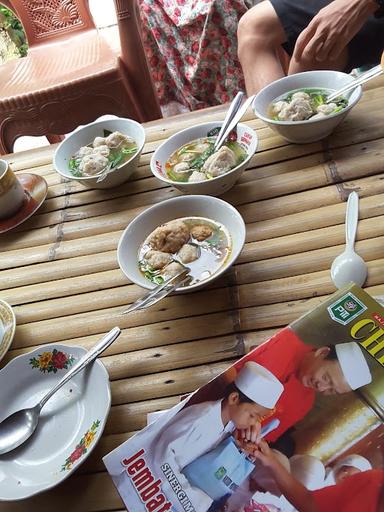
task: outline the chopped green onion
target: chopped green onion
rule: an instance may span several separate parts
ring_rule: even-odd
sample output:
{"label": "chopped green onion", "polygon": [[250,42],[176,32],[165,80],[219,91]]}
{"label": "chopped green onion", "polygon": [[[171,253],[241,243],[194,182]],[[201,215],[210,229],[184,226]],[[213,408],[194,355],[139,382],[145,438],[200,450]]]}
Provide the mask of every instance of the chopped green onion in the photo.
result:
{"label": "chopped green onion", "polygon": [[123,148],[121,151],[122,153],[126,155],[131,154],[133,154],[138,151],[136,150],[138,149],[137,146],[133,146],[135,147],[127,148]]}

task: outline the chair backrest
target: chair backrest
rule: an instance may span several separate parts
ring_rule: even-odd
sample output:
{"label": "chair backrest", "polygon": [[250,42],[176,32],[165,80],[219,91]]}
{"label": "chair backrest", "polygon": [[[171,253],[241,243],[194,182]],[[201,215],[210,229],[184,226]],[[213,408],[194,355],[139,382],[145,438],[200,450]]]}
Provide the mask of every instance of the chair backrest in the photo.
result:
{"label": "chair backrest", "polygon": [[28,42],[29,47],[67,37],[72,34],[96,28],[90,12],[87,0],[8,0],[7,4],[10,6],[20,20],[24,28]]}

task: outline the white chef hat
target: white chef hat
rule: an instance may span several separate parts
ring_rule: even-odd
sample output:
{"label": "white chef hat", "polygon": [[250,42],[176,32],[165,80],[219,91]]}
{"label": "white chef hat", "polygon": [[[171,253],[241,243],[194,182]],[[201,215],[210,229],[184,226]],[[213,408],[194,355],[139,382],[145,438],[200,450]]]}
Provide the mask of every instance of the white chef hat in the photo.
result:
{"label": "white chef hat", "polygon": [[368,460],[364,457],[356,454],[352,454],[341,459],[335,464],[335,466],[328,471],[325,481],[325,486],[330,486],[336,484],[336,475],[339,470],[344,466],[349,466],[354,467],[358,469],[363,472],[372,469],[372,466]]}
{"label": "white chef hat", "polygon": [[369,384],[372,380],[371,372],[361,349],[357,342],[349,342],[347,343],[342,343],[335,345],[336,354],[345,379],[353,391],[354,390],[365,385]]}
{"label": "white chef hat", "polygon": [[371,463],[364,457],[360,455],[356,454],[352,454],[341,459],[336,463],[333,469],[335,473],[343,466],[350,466],[358,469],[363,472],[372,469]]}
{"label": "white chef hat", "polygon": [[295,455],[289,459],[290,462],[291,472],[308,490],[315,490],[323,487],[325,475],[325,467],[321,460],[311,455],[305,454]]}
{"label": "white chef hat", "polygon": [[273,408],[278,400],[284,389],[283,385],[280,382],[271,372],[259,364],[252,361],[247,361],[239,372],[235,380],[235,384],[240,391],[250,399],[256,403],[267,408]]}

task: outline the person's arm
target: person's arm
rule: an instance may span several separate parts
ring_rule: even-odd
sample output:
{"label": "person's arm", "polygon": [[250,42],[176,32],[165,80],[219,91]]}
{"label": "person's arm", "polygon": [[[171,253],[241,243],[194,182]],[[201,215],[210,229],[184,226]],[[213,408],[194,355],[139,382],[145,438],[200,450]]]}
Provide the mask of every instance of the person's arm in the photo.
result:
{"label": "person's arm", "polygon": [[308,62],[328,62],[337,59],[351,40],[362,27],[367,20],[379,7],[375,0],[334,0],[329,4],[318,12],[307,27],[299,36],[296,43],[293,55],[293,59],[298,62],[303,59]]}
{"label": "person's arm", "polygon": [[311,492],[306,488],[288,472],[284,466],[282,466],[265,441],[261,440],[259,444],[259,451],[254,453],[254,457],[262,461],[265,466],[269,467],[281,492],[295,508],[301,512],[320,512]]}

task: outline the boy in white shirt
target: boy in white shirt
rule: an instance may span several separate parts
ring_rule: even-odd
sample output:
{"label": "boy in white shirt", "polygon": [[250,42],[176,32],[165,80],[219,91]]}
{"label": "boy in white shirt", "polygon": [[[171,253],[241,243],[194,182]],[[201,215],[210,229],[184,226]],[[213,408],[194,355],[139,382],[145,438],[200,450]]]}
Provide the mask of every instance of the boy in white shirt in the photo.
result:
{"label": "boy in white shirt", "polygon": [[[247,362],[239,372],[234,383],[228,386],[223,399],[211,402],[205,402],[189,406],[180,411],[154,440],[151,449],[153,470],[164,480],[162,468],[167,467],[177,479],[183,491],[198,512],[206,512],[212,503],[212,499],[198,487],[192,487],[182,472],[183,468],[205,453],[211,450],[236,429],[245,430],[254,434],[259,432],[262,420],[270,415],[284,389],[282,384],[271,372],[255,362]],[[166,493],[171,497],[172,487]]]}

